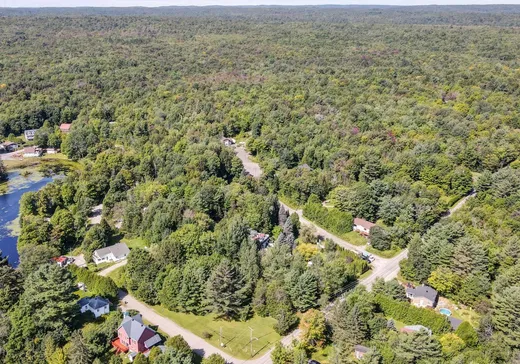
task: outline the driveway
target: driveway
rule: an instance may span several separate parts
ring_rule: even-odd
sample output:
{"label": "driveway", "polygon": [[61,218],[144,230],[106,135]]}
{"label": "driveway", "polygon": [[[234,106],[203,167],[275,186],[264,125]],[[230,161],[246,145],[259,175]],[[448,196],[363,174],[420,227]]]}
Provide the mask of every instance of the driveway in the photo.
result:
{"label": "driveway", "polygon": [[97,273],[101,276],[106,276],[113,271],[127,264],[127,259],[124,259],[124,260],[113,265]]}

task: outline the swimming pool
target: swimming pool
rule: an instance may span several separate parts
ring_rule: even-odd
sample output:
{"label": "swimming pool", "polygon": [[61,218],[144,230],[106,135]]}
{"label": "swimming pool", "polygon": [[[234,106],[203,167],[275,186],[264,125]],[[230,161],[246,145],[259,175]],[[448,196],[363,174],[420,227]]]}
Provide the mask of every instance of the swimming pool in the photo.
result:
{"label": "swimming pool", "polygon": [[441,308],[440,310],[439,308],[439,312],[444,315],[449,316],[451,316],[451,311],[449,309],[445,308]]}

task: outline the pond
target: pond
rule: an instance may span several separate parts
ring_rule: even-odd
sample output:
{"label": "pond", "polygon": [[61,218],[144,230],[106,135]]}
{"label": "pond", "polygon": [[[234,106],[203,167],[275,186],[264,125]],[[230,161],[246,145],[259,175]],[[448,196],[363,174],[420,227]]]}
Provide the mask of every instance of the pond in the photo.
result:
{"label": "pond", "polygon": [[19,215],[19,203],[20,199],[25,192],[37,191],[53,180],[53,177],[44,177],[41,173],[34,171],[26,177],[21,175],[22,170],[15,170],[9,173],[9,180],[7,183],[7,189],[0,190],[0,248],[3,255],[9,257],[9,263],[15,267],[18,265],[19,257],[16,246],[17,242],[17,236],[19,232],[18,213]]}

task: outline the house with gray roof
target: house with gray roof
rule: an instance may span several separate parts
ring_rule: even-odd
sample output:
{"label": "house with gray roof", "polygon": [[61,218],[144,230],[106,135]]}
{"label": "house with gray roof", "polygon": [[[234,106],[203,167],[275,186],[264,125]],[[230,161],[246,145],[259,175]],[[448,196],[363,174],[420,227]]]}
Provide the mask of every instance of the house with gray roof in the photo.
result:
{"label": "house with gray roof", "polygon": [[426,331],[429,335],[430,336],[432,335],[432,331],[428,328],[424,326],[420,325],[408,325],[410,326],[405,326],[399,331],[406,333],[416,333],[421,331],[422,330]]}
{"label": "house with gray roof", "polygon": [[37,131],[37,129],[29,129],[24,131],[24,136],[26,140],[26,141],[30,141],[34,140],[35,134]]}
{"label": "house with gray roof", "polygon": [[128,356],[131,361],[138,353],[142,353],[146,356],[148,355],[151,348],[159,344],[162,339],[154,330],[144,324],[140,313],[134,316],[125,315],[125,316],[118,330],[118,338],[111,343],[119,352],[128,352]]}
{"label": "house with gray roof", "polygon": [[78,303],[81,313],[84,313],[88,311],[92,312],[96,318],[97,318],[104,314],[108,314],[109,312],[110,301],[101,297],[97,296],[95,297],[85,297],[79,300]]}
{"label": "house with gray roof", "polygon": [[117,262],[126,259],[130,251],[125,243],[117,243],[117,244],[107,247],[99,249],[94,251],[93,256],[93,260],[95,264],[110,262]]}
{"label": "house with gray roof", "polygon": [[406,295],[411,301],[411,303],[417,307],[432,308],[436,307],[438,300],[438,292],[433,288],[423,284],[423,285],[415,287],[406,288]]}

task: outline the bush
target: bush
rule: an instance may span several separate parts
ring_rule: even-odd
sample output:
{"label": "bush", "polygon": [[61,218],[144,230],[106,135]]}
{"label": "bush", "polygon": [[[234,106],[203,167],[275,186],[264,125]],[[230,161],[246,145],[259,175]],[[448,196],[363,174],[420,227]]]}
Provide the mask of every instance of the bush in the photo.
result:
{"label": "bush", "polygon": [[476,346],[478,342],[478,336],[476,332],[472,326],[466,321],[461,323],[455,332],[455,334],[463,340],[466,345],[472,347],[472,346]]}
{"label": "bush", "polygon": [[76,282],[82,282],[86,285],[88,292],[94,295],[98,295],[106,298],[115,299],[117,298],[118,290],[117,286],[111,278],[107,277],[100,276],[95,273],[90,271],[87,269],[78,267],[74,265],[70,265],[69,268],[75,278]]}
{"label": "bush", "polygon": [[202,334],[201,334],[204,339],[209,339],[213,336],[210,332],[204,331],[203,330]]}
{"label": "bush", "polygon": [[350,213],[344,212],[334,208],[328,208],[324,207],[316,196],[312,195],[311,196],[303,209],[304,216],[326,229],[337,235],[342,235],[351,231],[352,231],[353,219],[352,215]]}
{"label": "bush", "polygon": [[394,300],[384,295],[378,294],[375,299],[375,301],[378,305],[380,309],[386,316],[405,323],[408,324],[419,324],[429,328],[436,334],[442,334],[450,331],[451,327],[446,317],[427,309],[415,307],[407,302],[402,302]]}

